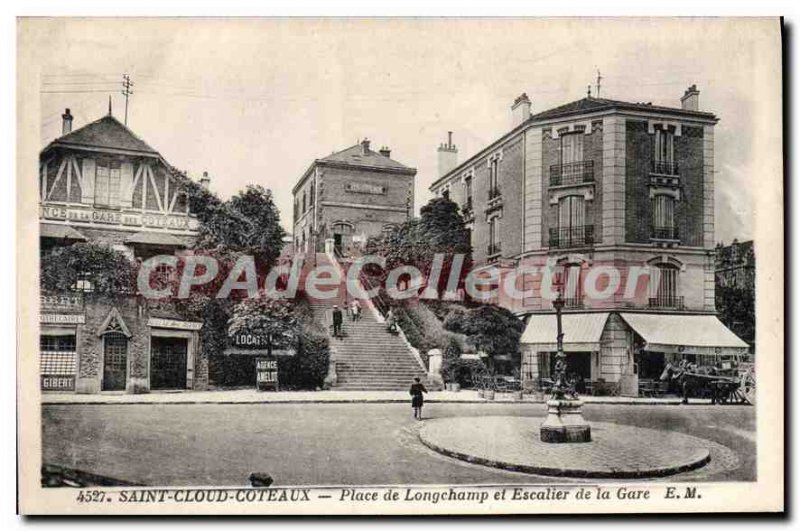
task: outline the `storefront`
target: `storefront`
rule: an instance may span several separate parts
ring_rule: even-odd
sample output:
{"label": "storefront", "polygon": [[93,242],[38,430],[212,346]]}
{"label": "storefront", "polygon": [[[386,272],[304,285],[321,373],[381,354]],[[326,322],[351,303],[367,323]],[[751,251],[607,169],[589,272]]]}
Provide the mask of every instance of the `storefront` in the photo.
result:
{"label": "storefront", "polygon": [[85,315],[83,311],[83,298],[77,293],[67,295],[41,295],[40,300],[40,349],[39,353],[40,365],[40,388],[44,391],[73,392],[75,388],[78,360],[77,350],[79,325],[85,323]]}
{"label": "storefront", "polygon": [[[637,396],[643,381],[658,381],[667,364],[676,364],[683,359],[704,366],[724,368],[726,364],[747,354],[747,344],[724,326],[714,314],[677,314],[632,312],[567,313],[562,315],[563,349],[567,356],[568,377],[577,382],[588,382],[587,388],[627,396]],[[521,339],[523,380],[527,388],[537,388],[545,381],[551,378],[556,350],[557,325],[555,314],[530,315]]]}

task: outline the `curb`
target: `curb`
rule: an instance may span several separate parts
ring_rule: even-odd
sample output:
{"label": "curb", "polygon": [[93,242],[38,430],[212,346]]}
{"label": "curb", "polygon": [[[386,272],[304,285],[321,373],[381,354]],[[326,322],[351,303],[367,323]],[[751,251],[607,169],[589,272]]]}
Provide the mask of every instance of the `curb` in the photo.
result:
{"label": "curb", "polygon": [[[174,401],[144,401],[122,400],[118,401],[100,400],[89,400],[85,401],[71,400],[42,400],[40,404],[49,406],[60,405],[156,405],[160,406],[181,405],[196,405],[207,404],[216,405],[297,404],[354,404],[371,403],[382,404],[397,403],[402,404],[409,403],[408,399],[381,398],[375,399],[356,398],[352,399],[315,399],[307,400],[286,398],[288,399],[262,400],[196,400]],[[709,406],[710,402],[682,404],[679,398],[673,401],[640,401],[636,400],[626,401],[598,401],[584,402],[584,406],[603,405],[642,406],[682,406],[686,407],[699,406]],[[426,404],[483,404],[524,405],[545,404],[545,402],[533,401],[492,401],[476,399],[454,400],[430,398],[425,400]]]}
{"label": "curb", "polygon": [[571,478],[628,479],[639,479],[669,476],[701,468],[712,460],[708,450],[703,458],[693,462],[674,466],[657,468],[648,470],[622,471],[613,471],[609,472],[574,469],[569,469],[508,463],[466,454],[445,448],[426,440],[419,433],[418,437],[423,445],[436,452],[449,457],[472,463],[510,471],[546,476],[566,477]]}

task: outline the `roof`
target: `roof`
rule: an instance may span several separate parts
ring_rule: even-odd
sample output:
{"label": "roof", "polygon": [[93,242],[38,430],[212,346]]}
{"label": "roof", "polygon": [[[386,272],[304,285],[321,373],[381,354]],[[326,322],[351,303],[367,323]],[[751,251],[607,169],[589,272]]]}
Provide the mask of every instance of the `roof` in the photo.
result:
{"label": "roof", "polygon": [[40,237],[45,238],[52,238],[79,241],[87,241],[86,237],[74,228],[68,225],[57,224],[41,223],[40,226]]}
{"label": "roof", "polygon": [[[599,350],[600,339],[607,320],[609,316],[609,312],[597,312],[595,313],[566,313],[562,315],[562,324],[564,336],[563,343],[565,351],[592,351]],[[543,350],[556,350],[557,344],[557,322],[555,314],[535,314],[530,316],[528,323],[520,341],[524,344],[534,345]]]}
{"label": "roof", "polygon": [[304,173],[292,189],[293,194],[297,192],[310,174],[315,165],[322,165],[339,166],[360,168],[372,170],[401,173],[412,176],[416,174],[416,169],[405,165],[378,152],[372,151],[368,147],[364,155],[362,144],[359,143],[345,149],[314,161]]}
{"label": "roof", "polygon": [[155,156],[159,156],[158,152],[147,144],[113,116],[109,114],[99,119],[54,140],[48,147],[57,146],[62,146],[74,148],[87,148],[130,151]]}
{"label": "roof", "polygon": [[732,349],[737,351],[746,350],[749,346],[731,331],[714,315],[683,315],[632,313],[621,313],[621,318],[645,340],[647,350],[668,352],[683,347],[680,351],[685,353],[708,354],[709,350],[720,349],[720,353],[729,353]]}
{"label": "roof", "polygon": [[379,153],[368,149],[364,152],[360,143],[315,161],[322,163],[337,163],[363,167],[407,170],[414,170],[405,165]]}
{"label": "roof", "polygon": [[464,167],[472,164],[486,152],[494,148],[514,135],[535,123],[544,121],[590,113],[611,110],[620,110],[635,111],[658,114],[682,115],[686,117],[717,122],[717,117],[712,113],[686,110],[681,108],[654,105],[647,103],[637,103],[593,97],[587,97],[549,109],[534,115],[483,148],[475,154],[453,168],[448,172],[435,180],[429,188],[434,187],[445,181],[454,174],[463,171]]}
{"label": "roof", "polygon": [[186,245],[180,240],[171,234],[151,231],[140,231],[125,240],[126,243],[133,244],[157,245],[164,246],[186,247]]}
{"label": "roof", "polygon": [[691,111],[680,108],[653,105],[649,103],[637,103],[601,98],[587,97],[542,112],[532,116],[529,121],[538,121],[591,112],[609,109],[635,110],[639,111],[681,114],[709,119],[716,119],[713,113],[697,111]]}

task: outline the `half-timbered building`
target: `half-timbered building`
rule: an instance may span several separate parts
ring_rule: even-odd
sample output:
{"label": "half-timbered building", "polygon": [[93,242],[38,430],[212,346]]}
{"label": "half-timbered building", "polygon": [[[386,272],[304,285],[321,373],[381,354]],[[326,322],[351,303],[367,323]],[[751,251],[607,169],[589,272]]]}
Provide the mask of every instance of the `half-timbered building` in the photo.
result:
{"label": "half-timbered building", "polygon": [[[191,245],[197,234],[198,221],[190,214],[186,193],[179,187],[178,176],[161,155],[110,114],[72,131],[73,118],[68,108],[63,115],[62,135],[47,145],[40,154],[39,174],[40,204],[39,213],[40,243],[43,253],[55,246],[71,245],[77,242],[93,242],[108,246],[133,261],[141,261],[158,254],[173,254]],[[134,293],[107,298],[95,293],[88,282],[66,293],[42,293],[40,313],[40,373],[42,389],[86,393],[109,391],[146,392],[152,389],[196,389],[205,387],[207,380],[207,363],[202,358],[198,334],[201,323],[184,321],[165,310],[152,308]]]}

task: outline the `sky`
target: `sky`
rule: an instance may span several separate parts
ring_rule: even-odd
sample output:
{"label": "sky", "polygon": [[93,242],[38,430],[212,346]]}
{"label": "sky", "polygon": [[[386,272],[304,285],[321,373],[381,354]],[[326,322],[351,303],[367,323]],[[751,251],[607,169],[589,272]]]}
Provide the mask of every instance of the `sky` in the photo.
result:
{"label": "sky", "polygon": [[273,190],[285,229],[290,230],[292,208],[291,187],[313,161],[369,137],[374,149],[389,145],[394,159],[418,169],[416,185],[417,209],[432,196],[427,189],[437,176],[436,148],[452,130],[461,162],[510,129],[512,101],[523,91],[530,95],[534,113],[584,97],[601,72],[601,97],[679,107],[679,98],[691,83],[700,89],[700,108],[721,118],[715,130],[716,241],[753,238],[753,192],[757,185],[760,154],[755,151],[753,118],[764,109],[754,88],[759,62],[758,31],[742,31],[746,22],[700,20],[472,19],[326,19],[201,19],[121,20],[74,19],[40,22],[47,28],[32,38],[41,66],[41,146],[61,135],[61,112],[69,106],[77,128],[105,115],[111,95],[114,115],[123,119],[122,74],[129,74],[134,84],[128,112],[128,126],[174,165],[196,178],[208,170],[214,191],[226,198],[253,182]]}

